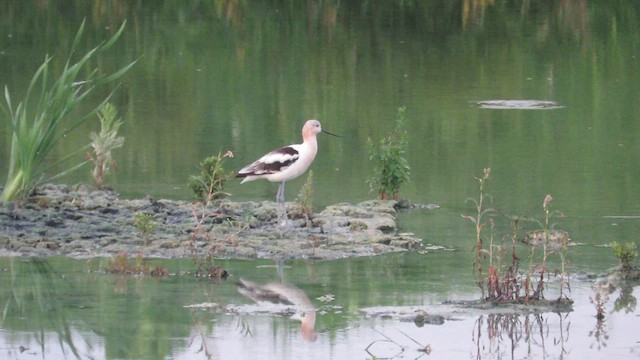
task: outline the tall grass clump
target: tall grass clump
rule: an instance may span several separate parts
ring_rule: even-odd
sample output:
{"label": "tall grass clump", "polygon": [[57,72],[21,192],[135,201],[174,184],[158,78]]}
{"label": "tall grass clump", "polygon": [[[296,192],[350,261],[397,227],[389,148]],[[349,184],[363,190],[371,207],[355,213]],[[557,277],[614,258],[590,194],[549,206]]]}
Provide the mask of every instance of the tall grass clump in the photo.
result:
{"label": "tall grass clump", "polygon": [[135,61],[110,74],[104,74],[96,68],[87,69],[97,56],[111,47],[121,35],[125,27],[125,22],[112,37],[90,50],[75,61],[76,53],[83,35],[85,23],[83,22],[76,35],[64,66],[57,78],[52,78],[52,59],[48,54],[33,76],[22,100],[14,106],[8,87],[5,87],[5,103],[0,105],[5,113],[12,136],[8,175],[2,194],[2,201],[10,201],[27,196],[35,187],[42,183],[66,174],[82,166],[86,161],[72,166],[53,176],[47,174],[48,170],[84,150],[84,147],[65,156],[57,162],[51,164],[46,161],[57,143],[71,131],[83,123],[98,111],[111,97],[112,92],[96,107],[84,114],[73,113],[83,101],[87,100],[96,89],[118,79],[134,65]]}
{"label": "tall grass clump", "polygon": [[370,156],[370,160],[374,162],[374,174],[368,181],[372,191],[376,191],[379,197],[384,200],[389,199],[398,200],[399,188],[410,179],[410,166],[404,156],[408,142],[408,136],[405,126],[405,107],[399,107],[397,113],[395,120],[395,127],[393,132],[379,141],[378,149],[375,147],[373,142],[369,137],[367,140],[367,145]]}

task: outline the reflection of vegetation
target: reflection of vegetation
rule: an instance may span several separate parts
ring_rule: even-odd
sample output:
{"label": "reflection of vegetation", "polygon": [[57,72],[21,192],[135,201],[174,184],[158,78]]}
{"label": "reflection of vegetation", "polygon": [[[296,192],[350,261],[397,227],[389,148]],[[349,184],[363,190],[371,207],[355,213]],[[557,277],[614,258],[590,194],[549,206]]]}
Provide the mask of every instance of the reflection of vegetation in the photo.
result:
{"label": "reflection of vegetation", "polygon": [[[4,343],[3,354],[19,354],[9,358],[59,359],[62,353],[69,359],[162,359],[175,357],[176,349],[184,345],[180,339],[188,339],[193,325],[189,318],[189,312],[183,306],[194,301],[202,301],[202,294],[209,290],[210,286],[198,287],[202,291],[193,293],[193,278],[189,276],[154,277],[148,276],[124,276],[104,274],[111,259],[97,258],[87,261],[56,257],[46,259],[13,257],[0,259],[0,307],[3,311],[0,317],[0,326]],[[170,265],[191,268],[189,261],[172,261]],[[153,271],[156,263],[163,269],[166,262],[154,259],[154,266],[147,267]],[[30,348],[20,355],[18,349],[21,345]],[[133,263],[137,260],[130,257],[129,261]],[[93,271],[87,271],[88,264]]]}
{"label": "reflection of vegetation", "polygon": [[[535,353],[534,348],[539,347],[546,356],[551,349],[546,345],[550,333],[557,333],[549,330],[550,325],[543,314],[490,314],[478,316],[473,333],[473,340],[476,345],[476,359],[492,358],[496,355],[501,355],[503,340],[508,339],[509,343],[505,345],[511,348],[511,358],[530,358]],[[554,358],[562,358],[566,351],[564,344],[569,338],[570,321],[565,327],[564,320],[567,315],[557,314],[559,321],[557,335],[553,335],[552,343],[560,349]],[[514,356],[516,349],[523,349],[526,353]]]}
{"label": "reflection of vegetation", "polygon": [[[503,242],[496,244],[494,240],[494,231],[495,223],[493,218],[484,218],[496,213],[495,209],[487,207],[486,200],[491,198],[486,192],[486,186],[490,176],[490,169],[486,168],[482,177],[476,179],[479,184],[480,191],[478,199],[467,199],[475,205],[475,215],[462,215],[465,219],[469,220],[475,225],[474,264],[474,272],[476,276],[476,283],[482,291],[481,299],[499,302],[511,302],[526,303],[532,301],[540,301],[544,299],[545,277],[549,276],[548,264],[550,256],[556,254],[560,257],[560,295],[557,301],[558,306],[573,303],[565,296],[563,291],[565,287],[569,288],[565,272],[566,254],[569,239],[568,233],[554,229],[554,224],[549,222],[556,212],[551,211],[551,205],[552,197],[548,194],[543,201],[543,206],[545,217],[543,222],[533,219],[542,229],[527,233],[523,242],[528,245],[528,254],[529,264],[528,271],[523,275],[519,270],[520,258],[517,254],[516,242],[518,238],[521,217],[511,217],[511,225],[510,246],[506,246]],[[488,259],[486,276],[483,272],[483,265]],[[536,257],[536,253],[538,248],[542,248],[542,254]],[[508,252],[511,258],[505,261],[505,256]],[[490,244],[485,243],[487,237]]]}
{"label": "reflection of vegetation", "polygon": [[82,358],[74,341],[74,332],[71,326],[71,316],[72,309],[61,302],[58,294],[73,294],[77,291],[63,277],[58,276],[47,261],[33,257],[26,260],[11,257],[10,262],[11,285],[7,288],[3,288],[3,295],[0,299],[4,302],[3,308],[1,328],[9,328],[7,322],[9,317],[27,320],[29,329],[36,329],[37,333],[36,338],[39,343],[41,353],[44,359],[47,332],[52,331],[58,336],[60,346],[64,351],[69,350],[77,358]]}
{"label": "reflection of vegetation", "polygon": [[590,331],[588,335],[589,337],[593,337],[594,341],[589,347],[591,349],[595,348],[600,351],[602,348],[607,346],[607,342],[609,337],[606,327],[606,323],[603,319],[603,317],[597,319],[596,324],[593,330]]}
{"label": "reflection of vegetation", "polygon": [[596,288],[594,296],[589,298],[590,302],[594,305],[596,312],[595,316],[598,321],[602,321],[605,317],[606,311],[605,307],[609,299],[609,294],[608,289],[604,288]]}
{"label": "reflection of vegetation", "polygon": [[[47,56],[32,78],[23,100],[14,107],[7,88],[5,92],[6,102],[5,112],[8,118],[12,136],[8,178],[2,194],[2,200],[9,201],[25,196],[37,185],[52,178],[45,179],[46,171],[52,167],[47,161],[57,143],[72,130],[84,122],[102,106],[94,109],[83,115],[73,116],[74,112],[98,87],[109,83],[117,79],[127,71],[134,62],[107,76],[97,69],[87,70],[88,65],[98,54],[110,48],[123,32],[124,23],[113,37],[86,52],[76,63],[71,60],[77,51],[84,31],[84,22],[80,27],[76,35],[65,65],[57,79],[49,86],[52,58]],[[82,163],[66,170],[54,177],[61,176],[80,167]],[[77,149],[67,156],[61,157],[60,162],[77,153]],[[73,122],[65,124],[70,118],[74,118]]]}
{"label": "reflection of vegetation", "polygon": [[635,312],[637,305],[637,298],[633,294],[633,287],[629,284],[623,284],[619,289],[620,292],[614,303],[614,307],[613,311],[618,312],[624,310],[626,314]]}

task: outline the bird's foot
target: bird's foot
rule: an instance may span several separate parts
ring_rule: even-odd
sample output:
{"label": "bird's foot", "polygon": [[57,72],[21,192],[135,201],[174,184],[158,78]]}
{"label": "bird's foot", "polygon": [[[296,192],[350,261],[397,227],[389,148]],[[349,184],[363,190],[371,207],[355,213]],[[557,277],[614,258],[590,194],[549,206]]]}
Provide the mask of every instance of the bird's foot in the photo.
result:
{"label": "bird's foot", "polygon": [[292,229],[293,227],[291,221],[289,221],[286,217],[282,219],[278,219],[278,225],[280,229],[284,231],[288,231]]}

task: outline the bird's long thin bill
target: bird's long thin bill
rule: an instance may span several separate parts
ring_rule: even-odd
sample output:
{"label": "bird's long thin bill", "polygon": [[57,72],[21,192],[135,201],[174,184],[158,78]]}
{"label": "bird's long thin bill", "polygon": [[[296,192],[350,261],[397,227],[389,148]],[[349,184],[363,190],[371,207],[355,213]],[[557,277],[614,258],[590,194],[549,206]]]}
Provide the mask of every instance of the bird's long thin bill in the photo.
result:
{"label": "bird's long thin bill", "polygon": [[341,135],[337,135],[329,132],[325,130],[322,130],[322,132],[332,136],[341,138],[342,137]]}

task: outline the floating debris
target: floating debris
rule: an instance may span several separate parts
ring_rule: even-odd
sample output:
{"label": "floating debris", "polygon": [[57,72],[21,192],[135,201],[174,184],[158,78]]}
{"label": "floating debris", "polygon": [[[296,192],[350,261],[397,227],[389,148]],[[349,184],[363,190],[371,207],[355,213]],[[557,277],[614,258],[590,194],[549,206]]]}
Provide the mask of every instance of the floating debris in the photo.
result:
{"label": "floating debris", "polygon": [[473,101],[472,103],[476,104],[479,108],[484,109],[509,109],[532,110],[543,110],[558,109],[566,107],[554,101],[546,100],[483,100],[481,101]]}
{"label": "floating debris", "polygon": [[335,300],[335,295],[331,294],[327,294],[316,298],[318,300],[322,302],[330,302],[334,300]]}

